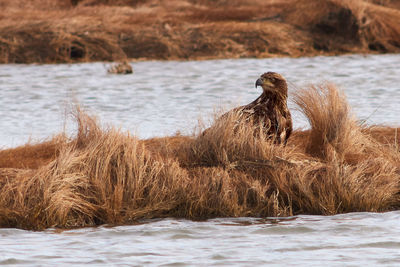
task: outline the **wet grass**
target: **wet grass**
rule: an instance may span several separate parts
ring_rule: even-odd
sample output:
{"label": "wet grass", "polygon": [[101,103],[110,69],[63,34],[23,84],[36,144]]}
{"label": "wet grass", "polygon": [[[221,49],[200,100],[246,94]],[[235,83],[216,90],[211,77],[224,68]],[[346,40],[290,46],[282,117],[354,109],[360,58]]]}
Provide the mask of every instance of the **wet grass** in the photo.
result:
{"label": "wet grass", "polygon": [[352,116],[344,95],[331,84],[309,87],[294,96],[298,107],[310,121],[311,130],[295,131],[286,146],[273,144],[263,132],[254,136],[255,126],[243,124],[237,125],[235,114],[216,121],[204,134],[200,132],[191,136],[174,136],[142,140],[113,128],[102,129],[94,118],[78,110],[76,118],[79,127],[75,138],[58,137],[46,142],[0,151],[0,226],[30,229],[44,229],[50,227],[66,228],[92,226],[103,224],[116,225],[135,223],[139,219],[172,217],[199,220],[217,217],[231,217],[250,216],[257,217],[314,214],[329,215],[348,212],[363,211],[380,212],[399,209],[400,156],[397,129],[393,128],[360,125]]}

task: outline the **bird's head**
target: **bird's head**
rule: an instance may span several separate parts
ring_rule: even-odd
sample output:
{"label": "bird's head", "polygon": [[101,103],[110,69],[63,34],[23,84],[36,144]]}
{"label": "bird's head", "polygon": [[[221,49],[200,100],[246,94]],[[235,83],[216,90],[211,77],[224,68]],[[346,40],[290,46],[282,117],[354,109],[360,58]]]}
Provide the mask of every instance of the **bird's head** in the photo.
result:
{"label": "bird's head", "polygon": [[262,74],[257,80],[255,84],[255,87],[260,86],[263,88],[263,92],[266,93],[272,93],[282,97],[287,97],[287,85],[286,81],[283,76],[277,73],[273,72],[269,72]]}

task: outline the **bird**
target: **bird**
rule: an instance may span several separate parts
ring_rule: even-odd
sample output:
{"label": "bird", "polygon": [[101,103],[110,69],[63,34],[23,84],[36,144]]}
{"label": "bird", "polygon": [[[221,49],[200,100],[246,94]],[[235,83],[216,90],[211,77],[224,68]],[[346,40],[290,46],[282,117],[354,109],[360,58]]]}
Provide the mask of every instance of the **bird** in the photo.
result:
{"label": "bird", "polygon": [[117,64],[111,66],[107,71],[108,73],[113,74],[132,74],[133,72],[132,66],[126,61],[124,61]]}
{"label": "bird", "polygon": [[292,121],[290,112],[287,105],[288,91],[287,82],[283,76],[274,72],[265,72],[255,81],[255,87],[261,86],[263,91],[261,95],[252,102],[246,105],[235,108],[222,115],[221,117],[226,117],[233,112],[238,113],[239,123],[243,120],[247,122],[251,121],[255,126],[260,125],[266,134],[274,139],[274,143],[279,144],[283,143],[285,145],[292,132]]}

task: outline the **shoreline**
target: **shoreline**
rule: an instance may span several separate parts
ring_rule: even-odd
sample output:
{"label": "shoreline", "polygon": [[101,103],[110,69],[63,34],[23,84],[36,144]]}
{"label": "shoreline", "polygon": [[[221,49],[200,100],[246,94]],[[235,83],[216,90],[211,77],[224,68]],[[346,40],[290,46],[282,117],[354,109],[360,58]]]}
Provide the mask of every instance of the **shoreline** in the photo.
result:
{"label": "shoreline", "polygon": [[20,0],[21,4],[5,1],[0,3],[4,10],[0,12],[0,63],[55,63],[108,62],[130,60],[144,61],[153,60],[204,60],[221,59],[325,56],[351,54],[363,54],[400,53],[400,5],[390,1],[369,1],[365,0],[349,1],[342,0],[310,1],[279,0],[270,2],[237,0],[230,3],[210,1],[178,0],[169,2],[158,0],[128,1],[109,1],[105,4],[99,0],[70,1],[60,0],[46,6],[46,0],[35,0],[28,5],[25,0]]}
{"label": "shoreline", "polygon": [[369,53],[355,53],[333,54],[328,54],[308,55],[292,57],[288,56],[284,56],[260,57],[261,58],[254,57],[232,58],[216,57],[205,58],[193,59],[163,59],[129,58],[119,61],[94,61],[60,62],[43,62],[21,63],[0,63],[0,65],[39,65],[37,66],[45,65],[64,64],[68,65],[97,63],[107,65],[117,62],[127,62],[132,64],[144,62],[199,62],[206,61],[229,60],[241,60],[260,59],[258,60],[267,59],[275,59],[279,58],[284,59],[295,59],[306,58],[329,57],[334,57],[359,56],[363,57],[374,56],[384,56],[397,55],[400,53],[380,53],[373,52]]}

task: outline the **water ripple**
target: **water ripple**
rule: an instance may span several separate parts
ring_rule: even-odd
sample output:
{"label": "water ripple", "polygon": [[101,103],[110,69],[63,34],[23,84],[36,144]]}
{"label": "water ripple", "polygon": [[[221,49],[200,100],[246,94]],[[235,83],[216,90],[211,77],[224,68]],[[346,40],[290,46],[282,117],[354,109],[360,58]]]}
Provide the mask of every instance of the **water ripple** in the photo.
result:
{"label": "water ripple", "polygon": [[[359,120],[367,119],[368,124],[383,124],[400,125],[399,117],[400,107],[397,103],[400,95],[400,55],[349,55],[351,56],[329,57],[258,59],[237,59],[181,62],[171,61],[134,62],[135,73],[131,75],[111,75],[107,73],[104,63],[44,65],[0,65],[0,111],[1,119],[0,147],[7,147],[24,143],[30,138],[41,140],[62,131],[65,111],[70,103],[76,100],[87,109],[98,115],[105,122],[115,124],[127,130],[135,131],[140,137],[149,137],[170,134],[179,131],[190,134],[200,116],[208,121],[214,109],[222,106],[226,108],[247,103],[256,98],[260,92],[254,88],[254,81],[264,71],[276,71],[281,73],[288,79],[290,86],[289,94],[307,84],[328,81],[338,84],[345,92]],[[294,125],[297,129],[307,127],[307,121],[293,109]],[[15,125],[15,120],[22,121]]]}
{"label": "water ripple", "polygon": [[[228,108],[246,103],[257,97],[260,92],[254,88],[254,82],[263,71],[274,71],[282,73],[289,81],[289,94],[310,83],[329,81],[335,83],[344,90],[352,107],[359,119],[367,119],[368,124],[381,123],[399,126],[400,68],[400,55],[351,55],[336,57],[214,60],[195,62],[155,61],[134,63],[135,74],[126,76],[108,75],[104,63],[45,65],[0,65],[0,147],[8,147],[24,143],[31,138],[41,141],[63,130],[65,113],[70,103],[76,100],[92,114],[98,115],[102,121],[137,133],[142,137],[171,134],[179,130],[190,134],[200,116],[204,116],[206,122],[215,108],[222,107]],[[202,222],[170,219],[143,221],[131,226],[89,228],[69,230],[50,229],[43,232],[34,232],[15,229],[0,229],[0,264],[9,265],[47,266],[62,265],[86,266],[117,265],[216,266],[220,265],[317,266],[321,265],[336,266],[350,265],[355,266],[397,265],[400,260],[400,211],[384,213],[354,213],[331,216],[299,216],[284,218],[219,218]],[[307,127],[307,122],[298,112],[294,111],[295,127]],[[69,120],[67,131],[71,132],[75,129]]]}

